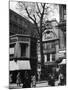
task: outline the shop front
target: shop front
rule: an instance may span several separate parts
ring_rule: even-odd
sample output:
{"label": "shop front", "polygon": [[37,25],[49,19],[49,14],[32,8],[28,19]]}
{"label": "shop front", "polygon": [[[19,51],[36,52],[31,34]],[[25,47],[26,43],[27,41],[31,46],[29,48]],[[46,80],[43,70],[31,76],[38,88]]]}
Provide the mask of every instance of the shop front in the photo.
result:
{"label": "shop front", "polygon": [[[18,73],[20,73],[21,84],[22,82],[24,77],[25,71],[27,71],[29,76],[31,76],[32,72],[35,72],[35,74],[37,70],[36,69],[37,59],[35,58],[36,56],[36,52],[33,52],[35,53],[33,54],[35,55],[31,54],[33,50],[34,49],[34,50],[35,51],[37,51],[35,49],[36,49],[36,47],[35,45],[36,45],[36,41],[33,41],[33,38],[29,37],[31,36],[24,35],[26,36],[22,35],[20,35],[16,34],[18,35],[14,35],[10,37],[10,47],[9,51],[10,49],[9,53],[10,57],[9,66],[9,77],[10,75],[9,79],[10,77],[9,82],[12,83],[16,83]],[[33,48],[34,47],[35,47],[35,48]]]}
{"label": "shop front", "polygon": [[[43,34],[43,49],[44,59],[44,63],[43,70],[41,72],[41,77],[43,80],[48,79],[50,73],[53,73],[53,69],[56,67],[56,63],[55,62],[57,57],[56,56],[59,50],[59,40],[55,32],[52,31],[52,29],[48,30],[46,30]],[[40,57],[40,55],[37,56]],[[39,53],[38,52],[38,54],[39,54]],[[39,59],[38,58],[38,60],[39,60]]]}
{"label": "shop front", "polygon": [[[18,75],[18,73],[20,73],[21,84],[24,76],[23,76],[25,71],[28,71],[28,74],[31,71],[30,61],[29,60],[28,61],[27,60],[21,61],[21,60],[17,60],[17,62],[16,62],[13,60],[13,61],[10,61],[10,67],[9,67],[10,73],[9,73],[11,77],[10,81],[11,80],[10,83],[16,83],[17,75]],[[12,80],[11,79],[12,79]]]}
{"label": "shop front", "polygon": [[63,74],[64,81],[63,84],[66,85],[66,61],[67,63],[66,54],[66,49],[62,50],[59,50],[59,54],[58,52],[59,58],[56,62],[58,66],[59,70],[59,72]]}

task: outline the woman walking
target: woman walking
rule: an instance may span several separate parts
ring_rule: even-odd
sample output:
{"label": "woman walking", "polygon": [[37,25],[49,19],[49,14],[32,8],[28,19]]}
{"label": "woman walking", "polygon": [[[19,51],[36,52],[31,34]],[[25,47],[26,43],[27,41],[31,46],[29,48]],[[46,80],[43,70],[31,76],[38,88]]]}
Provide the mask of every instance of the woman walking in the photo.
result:
{"label": "woman walking", "polygon": [[17,76],[17,81],[16,79],[17,86],[20,86],[21,81],[20,77],[20,73],[18,73]]}

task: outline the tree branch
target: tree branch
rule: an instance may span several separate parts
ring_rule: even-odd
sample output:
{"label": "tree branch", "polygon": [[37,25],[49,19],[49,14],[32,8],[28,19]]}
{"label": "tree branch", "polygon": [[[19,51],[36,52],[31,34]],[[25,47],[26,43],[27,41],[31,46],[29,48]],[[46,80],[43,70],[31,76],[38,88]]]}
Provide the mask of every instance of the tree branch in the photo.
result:
{"label": "tree branch", "polygon": [[34,14],[33,15],[35,22],[36,20],[36,18]]}
{"label": "tree branch", "polygon": [[37,7],[38,11],[40,14],[41,16],[41,13],[38,3],[36,2]]}
{"label": "tree branch", "polygon": [[41,17],[42,19],[44,14],[45,8],[45,4],[44,2],[43,8],[42,15],[41,13]]}
{"label": "tree branch", "polygon": [[43,8],[43,4],[41,3],[42,8]]}
{"label": "tree branch", "polygon": [[[28,14],[28,16],[33,21],[36,27],[37,31],[40,36],[39,29],[36,21],[36,18],[35,15],[33,15],[34,19],[30,15],[28,11],[27,8],[25,8],[26,12]],[[34,20],[35,19],[35,20]]]}
{"label": "tree branch", "polygon": [[39,12],[36,11],[37,16],[40,18]]}
{"label": "tree branch", "polygon": [[30,19],[34,22],[36,21],[30,16],[30,15],[26,7],[25,9],[27,14]]}
{"label": "tree branch", "polygon": [[[41,14],[40,23],[40,29],[42,29],[42,25],[43,17],[45,9],[45,4],[44,2],[43,9],[43,10]],[[40,30],[41,32],[42,34],[42,30]]]}

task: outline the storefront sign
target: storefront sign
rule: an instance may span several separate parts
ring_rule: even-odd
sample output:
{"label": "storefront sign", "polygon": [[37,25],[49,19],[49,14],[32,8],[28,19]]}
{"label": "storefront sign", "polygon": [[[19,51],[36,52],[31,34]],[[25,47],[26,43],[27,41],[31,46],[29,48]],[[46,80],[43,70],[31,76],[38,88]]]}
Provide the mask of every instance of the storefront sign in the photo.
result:
{"label": "storefront sign", "polygon": [[44,32],[43,39],[43,41],[52,40],[52,39],[56,39],[57,37],[55,33],[56,32],[54,32],[51,30],[46,30],[48,31]]}

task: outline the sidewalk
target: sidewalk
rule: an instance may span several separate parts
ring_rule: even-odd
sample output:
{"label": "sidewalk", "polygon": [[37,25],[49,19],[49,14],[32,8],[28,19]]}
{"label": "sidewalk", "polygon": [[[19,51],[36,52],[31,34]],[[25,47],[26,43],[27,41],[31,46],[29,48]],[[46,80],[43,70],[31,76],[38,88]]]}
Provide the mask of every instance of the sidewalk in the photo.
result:
{"label": "sidewalk", "polygon": [[[37,80],[36,85],[36,87],[44,87],[48,86],[48,82],[46,81],[40,81],[38,82]],[[10,84],[9,87],[11,89],[21,89],[23,85],[22,83],[21,86],[17,86],[17,84],[13,83],[15,84]]]}
{"label": "sidewalk", "polygon": [[9,84],[9,89],[21,89],[23,85],[22,83],[21,86],[17,86],[17,84],[13,83],[15,84]]}
{"label": "sidewalk", "polygon": [[37,81],[36,84],[44,83],[48,83],[48,81]]}
{"label": "sidewalk", "polygon": [[47,87],[48,85],[48,81],[40,81],[36,82],[36,87]]}

